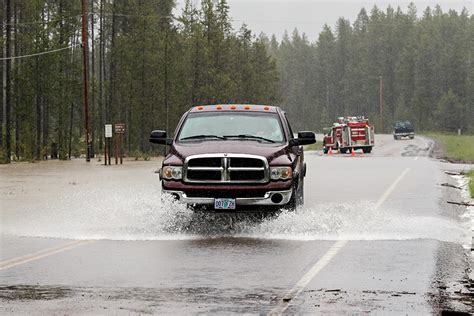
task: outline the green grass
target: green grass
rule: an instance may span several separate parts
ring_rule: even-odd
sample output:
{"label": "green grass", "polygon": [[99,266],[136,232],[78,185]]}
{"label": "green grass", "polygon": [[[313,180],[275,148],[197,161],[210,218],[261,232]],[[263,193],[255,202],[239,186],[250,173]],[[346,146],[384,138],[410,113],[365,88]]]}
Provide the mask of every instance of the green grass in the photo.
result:
{"label": "green grass", "polygon": [[313,151],[322,150],[323,145],[322,141],[319,141],[313,144],[309,145],[308,145],[304,147],[304,150],[309,150]]}
{"label": "green grass", "polygon": [[474,198],[474,169],[470,171],[466,174],[470,179],[470,181],[469,185],[471,197]]}
{"label": "green grass", "polygon": [[474,163],[474,136],[470,135],[453,135],[443,134],[431,133],[426,136],[437,141],[442,147],[444,154],[445,158],[452,161],[468,163]]}

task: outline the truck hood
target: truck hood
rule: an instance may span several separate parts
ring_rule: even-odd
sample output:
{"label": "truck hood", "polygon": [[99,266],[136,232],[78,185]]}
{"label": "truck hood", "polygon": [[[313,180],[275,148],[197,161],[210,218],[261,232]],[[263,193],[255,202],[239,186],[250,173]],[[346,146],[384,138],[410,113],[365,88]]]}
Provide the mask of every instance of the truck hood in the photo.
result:
{"label": "truck hood", "polygon": [[174,143],[170,151],[170,153],[176,156],[182,160],[189,156],[201,154],[225,153],[230,154],[246,154],[263,156],[270,162],[277,157],[286,154],[288,155],[288,148],[286,144],[266,144],[255,141],[237,140],[230,141],[211,141],[195,142],[183,145]]}

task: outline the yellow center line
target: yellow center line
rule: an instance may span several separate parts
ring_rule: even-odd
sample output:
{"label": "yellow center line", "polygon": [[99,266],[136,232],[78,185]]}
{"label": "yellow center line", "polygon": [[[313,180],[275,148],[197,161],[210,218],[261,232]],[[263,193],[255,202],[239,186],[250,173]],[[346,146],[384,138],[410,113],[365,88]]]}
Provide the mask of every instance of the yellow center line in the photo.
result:
{"label": "yellow center line", "polygon": [[[291,303],[304,289],[310,282],[338,253],[347,243],[347,240],[339,240],[332,245],[329,249],[303,276],[287,294],[282,299],[281,303],[269,312],[268,315],[282,315],[287,310]],[[377,210],[387,199],[404,176],[409,172],[410,168],[406,168],[387,189],[377,201],[374,208]]]}
{"label": "yellow center line", "polygon": [[94,242],[95,241],[84,241],[75,241],[67,243],[62,245],[41,250],[31,254],[11,259],[0,262],[0,270],[5,270],[11,268],[33,261],[56,254],[62,252],[87,244]]}

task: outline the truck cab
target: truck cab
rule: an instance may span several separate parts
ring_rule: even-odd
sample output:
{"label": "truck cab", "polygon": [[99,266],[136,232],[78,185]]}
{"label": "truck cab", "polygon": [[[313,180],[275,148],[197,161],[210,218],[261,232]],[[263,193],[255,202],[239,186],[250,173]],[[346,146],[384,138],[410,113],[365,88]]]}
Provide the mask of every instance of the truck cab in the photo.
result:
{"label": "truck cab", "polygon": [[220,104],[193,107],[183,115],[178,124],[173,138],[168,138],[166,132],[158,130],[152,131],[149,139],[151,143],[170,145],[170,150],[163,162],[159,173],[162,187],[162,193],[171,196],[176,200],[191,206],[208,210],[227,211],[252,209],[256,210],[289,208],[293,209],[304,202],[304,179],[306,172],[306,165],[304,161],[303,145],[315,143],[314,132],[302,131],[295,137],[285,113],[279,107],[262,105],[234,104]]}
{"label": "truck cab", "polygon": [[325,129],[324,137],[323,142],[323,151],[326,155],[330,150],[339,150],[341,141],[342,141],[342,130],[343,126],[342,125],[338,123],[334,123],[333,127]]}

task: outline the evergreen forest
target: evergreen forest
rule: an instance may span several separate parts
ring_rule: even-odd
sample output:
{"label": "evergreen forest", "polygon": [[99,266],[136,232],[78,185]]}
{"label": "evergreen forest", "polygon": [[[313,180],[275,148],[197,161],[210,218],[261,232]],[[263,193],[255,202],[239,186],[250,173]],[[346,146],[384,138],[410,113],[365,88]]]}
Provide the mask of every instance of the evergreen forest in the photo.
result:
{"label": "evergreen forest", "polygon": [[181,11],[177,13],[175,0],[87,0],[87,14],[82,16],[81,0],[3,0],[0,18],[2,22],[1,61],[0,66],[3,77],[0,148],[2,160],[42,160],[54,156],[63,159],[85,155],[86,140],[83,92],[83,63],[81,26],[82,18],[87,17],[87,35],[90,138],[93,155],[103,154],[104,124],[126,123],[123,148],[127,156],[156,153],[160,150],[147,142],[152,129],[166,129],[171,135],[182,114],[193,105],[225,103],[246,103],[279,105],[287,112],[295,130],[322,130],[342,115],[365,115],[374,123],[377,131],[389,133],[395,120],[410,120],[418,131],[428,131],[474,133],[474,15],[466,10],[444,12],[439,6],[424,8],[420,11],[412,4],[405,10],[389,7],[385,11],[374,7],[368,11],[362,8],[353,22],[341,17],[335,25],[326,25],[315,42],[310,42],[305,34],[295,30],[285,34],[281,40],[269,34],[255,34],[244,24],[238,29],[234,29],[227,0],[202,0],[200,6],[194,6],[188,0]]}

